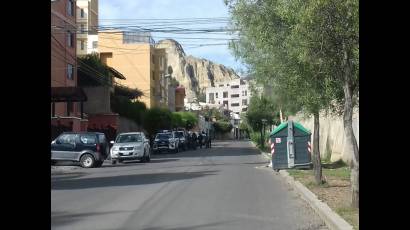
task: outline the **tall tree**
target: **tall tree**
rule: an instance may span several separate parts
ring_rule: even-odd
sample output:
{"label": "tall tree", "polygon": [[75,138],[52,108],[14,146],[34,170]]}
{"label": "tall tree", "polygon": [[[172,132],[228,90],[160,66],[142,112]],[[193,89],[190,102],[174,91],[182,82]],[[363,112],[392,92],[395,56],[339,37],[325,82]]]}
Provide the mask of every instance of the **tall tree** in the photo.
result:
{"label": "tall tree", "polygon": [[[250,69],[260,82],[275,81],[275,90],[279,90],[306,112],[314,115],[315,124],[314,131],[314,162],[320,165],[320,154],[318,150],[319,136],[319,111],[330,109],[337,111],[340,104],[344,105],[343,115],[346,137],[354,155],[352,165],[352,202],[353,206],[358,206],[358,179],[359,153],[352,127],[352,118],[355,96],[358,92],[358,0],[314,0],[310,1],[296,0],[259,0],[255,1],[239,0],[225,1],[230,7],[233,20],[232,26],[239,30],[240,39],[231,46],[235,54],[251,67]],[[316,180],[320,179],[320,169],[316,168]]]}

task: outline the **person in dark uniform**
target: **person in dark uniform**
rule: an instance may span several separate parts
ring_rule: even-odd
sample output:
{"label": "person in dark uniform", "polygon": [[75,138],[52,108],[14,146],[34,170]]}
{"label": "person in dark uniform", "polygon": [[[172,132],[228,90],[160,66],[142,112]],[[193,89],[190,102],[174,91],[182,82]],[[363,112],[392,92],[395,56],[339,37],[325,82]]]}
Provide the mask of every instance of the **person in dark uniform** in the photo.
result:
{"label": "person in dark uniform", "polygon": [[201,131],[198,136],[198,140],[200,148],[202,149],[203,140],[203,136]]}

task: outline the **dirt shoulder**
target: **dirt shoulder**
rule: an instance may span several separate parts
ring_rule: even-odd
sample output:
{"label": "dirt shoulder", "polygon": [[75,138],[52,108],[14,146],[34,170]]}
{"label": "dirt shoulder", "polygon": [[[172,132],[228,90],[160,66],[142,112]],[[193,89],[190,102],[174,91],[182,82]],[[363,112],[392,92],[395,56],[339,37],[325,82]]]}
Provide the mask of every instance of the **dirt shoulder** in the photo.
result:
{"label": "dirt shoulder", "polygon": [[351,188],[350,185],[350,169],[346,166],[337,163],[335,164],[324,164],[323,166],[322,173],[326,183],[322,185],[315,185],[314,175],[312,170],[298,170],[294,169],[288,170],[290,176],[294,177],[294,179],[299,181],[307,187],[311,191],[316,194],[318,198],[324,202],[333,210],[354,227],[354,229],[359,229],[359,217],[358,210],[350,207]]}

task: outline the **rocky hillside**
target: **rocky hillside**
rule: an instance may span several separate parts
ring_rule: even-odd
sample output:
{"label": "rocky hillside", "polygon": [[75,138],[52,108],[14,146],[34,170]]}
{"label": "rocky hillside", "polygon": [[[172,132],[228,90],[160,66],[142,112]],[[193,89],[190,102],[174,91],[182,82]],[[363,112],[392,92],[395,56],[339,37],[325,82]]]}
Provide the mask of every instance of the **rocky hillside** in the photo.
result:
{"label": "rocky hillside", "polygon": [[186,88],[186,97],[190,102],[194,98],[198,98],[200,94],[205,93],[205,88],[213,86],[218,82],[240,78],[233,69],[224,66],[210,61],[209,60],[197,58],[190,55],[186,55],[181,45],[177,41],[170,39],[158,41],[157,48],[166,48],[168,65],[172,67],[173,71],[172,76],[178,80],[180,84]]}

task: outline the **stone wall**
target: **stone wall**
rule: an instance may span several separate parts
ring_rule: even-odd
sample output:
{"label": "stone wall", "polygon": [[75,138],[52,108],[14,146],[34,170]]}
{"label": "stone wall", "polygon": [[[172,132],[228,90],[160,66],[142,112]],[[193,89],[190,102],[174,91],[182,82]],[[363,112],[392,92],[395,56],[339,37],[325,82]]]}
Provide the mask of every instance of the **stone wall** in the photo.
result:
{"label": "stone wall", "polygon": [[87,114],[104,114],[111,113],[110,102],[110,87],[100,86],[98,87],[83,87],[84,92],[87,96],[87,100],[84,104],[84,112]]}
{"label": "stone wall", "polygon": [[[319,122],[320,122],[320,131],[319,129],[320,137],[320,149],[321,157],[324,158],[329,154],[331,154],[330,157],[331,162],[337,161],[341,159],[347,163],[351,162],[353,153],[349,151],[346,147],[346,139],[343,124],[343,116],[334,116],[321,114]],[[292,119],[300,123],[312,132],[312,140],[313,138],[313,116],[308,118],[304,118],[303,115],[299,114]],[[359,111],[358,109],[354,111],[353,120],[353,130],[358,144],[359,146]]]}

